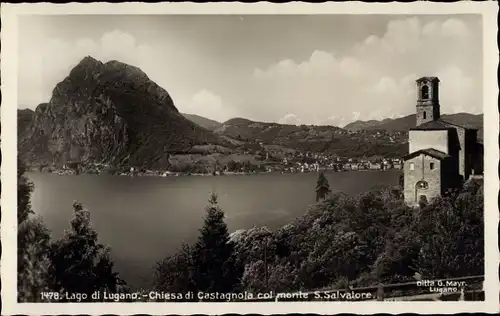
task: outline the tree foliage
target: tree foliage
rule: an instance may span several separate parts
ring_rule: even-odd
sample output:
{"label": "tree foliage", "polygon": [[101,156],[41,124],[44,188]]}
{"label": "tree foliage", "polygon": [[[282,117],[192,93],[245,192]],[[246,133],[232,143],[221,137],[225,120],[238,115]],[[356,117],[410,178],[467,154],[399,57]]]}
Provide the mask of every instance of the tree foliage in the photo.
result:
{"label": "tree foliage", "polygon": [[157,263],[154,275],[154,286],[155,290],[159,291],[175,293],[185,293],[196,290],[194,256],[194,250],[192,246],[184,244],[178,252],[168,257]]}
{"label": "tree foliage", "polygon": [[234,254],[234,245],[229,236],[227,226],[224,220],[225,215],[218,205],[217,195],[212,193],[209,200],[203,225],[196,243],[192,246],[184,245],[179,252],[166,258],[162,262],[158,263],[155,272],[155,288],[165,291],[198,291],[210,293],[228,293],[236,289],[239,284],[242,271]]}
{"label": "tree foliage", "polygon": [[48,256],[50,243],[50,233],[40,218],[28,218],[18,225],[18,298],[19,302],[37,302],[42,301],[41,292],[49,292],[49,281],[48,271],[51,263]]}
{"label": "tree foliage", "polygon": [[17,177],[18,183],[18,193],[17,197],[18,205],[18,213],[17,211],[18,224],[19,224],[28,219],[29,215],[33,214],[33,211],[31,207],[31,194],[34,189],[33,183],[25,176],[26,169],[24,164],[19,160],[18,161]]}
{"label": "tree foliage", "polygon": [[200,236],[194,246],[195,280],[197,289],[204,292],[216,292],[225,293],[232,292],[238,276],[234,274],[235,264],[233,255],[233,246],[230,242],[227,226],[224,220],[225,215],[218,205],[217,195],[212,193],[206,210],[206,214],[203,226],[200,231]]}
{"label": "tree foliage", "polygon": [[454,194],[437,199],[433,203],[422,208],[420,221],[418,225],[421,249],[416,263],[420,273],[427,278],[441,278],[471,275],[482,275],[484,271],[484,187],[479,181],[471,180],[464,185],[464,190],[458,194]]}
{"label": "tree foliage", "polygon": [[18,207],[17,211],[18,225],[18,248],[17,252],[18,266],[18,302],[32,302],[47,301],[47,298],[41,296],[42,292],[60,292],[67,291],[71,293],[88,294],[89,301],[92,292],[98,290],[106,290],[110,292],[127,292],[128,288],[114,270],[113,262],[110,258],[109,249],[98,243],[98,234],[92,227],[90,220],[90,214],[79,202],[73,205],[75,217],[71,222],[71,228],[60,240],[52,241],[49,231],[40,217],[34,217],[31,205],[31,194],[34,188],[32,183],[25,175],[25,168],[22,162],[18,160]]}
{"label": "tree foliage", "polygon": [[322,199],[325,199],[327,195],[331,193],[331,190],[328,181],[325,176],[323,172],[320,172],[317,180],[316,189],[316,201],[318,201]]}
{"label": "tree foliage", "polygon": [[[232,237],[238,264],[243,267],[241,289],[256,291],[290,291],[353,286],[372,286],[379,283],[395,283],[411,281],[416,271],[426,278],[457,277],[482,274],[484,270],[483,192],[482,185],[477,183],[468,183],[461,192],[437,199],[418,208],[410,208],[404,202],[400,187],[380,187],[354,197],[341,193],[331,194],[293,222],[273,232],[263,228],[254,228],[236,233]],[[263,256],[265,250],[268,256]]]}
{"label": "tree foliage", "polygon": [[75,202],[73,206],[74,212],[74,217],[70,223],[71,227],[61,239],[52,244],[50,254],[52,264],[50,268],[51,284],[52,288],[57,291],[66,291],[70,293],[84,293],[88,295],[88,299],[91,300],[91,294],[95,291],[104,291],[115,293],[124,289],[124,283],[118,276],[114,270],[113,263],[109,255],[109,249],[98,242],[98,234],[92,227],[90,220],[90,212],[82,207],[81,203]]}
{"label": "tree foliage", "polygon": [[18,170],[17,174],[18,184],[18,207],[17,211],[18,227],[18,246],[17,250],[18,286],[18,300],[21,302],[36,302],[41,300],[41,292],[48,290],[48,271],[50,264],[48,257],[48,252],[50,240],[50,233],[40,218],[32,218],[33,214],[30,201],[33,189],[33,185],[29,179],[25,176],[25,168],[22,162],[18,160]]}

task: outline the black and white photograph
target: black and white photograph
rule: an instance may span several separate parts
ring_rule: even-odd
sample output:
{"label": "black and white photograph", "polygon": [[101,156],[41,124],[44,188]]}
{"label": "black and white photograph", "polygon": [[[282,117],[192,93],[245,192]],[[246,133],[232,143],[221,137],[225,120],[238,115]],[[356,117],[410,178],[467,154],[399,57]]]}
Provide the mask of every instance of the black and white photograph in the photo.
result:
{"label": "black and white photograph", "polygon": [[485,311],[499,304],[497,232],[498,218],[498,108],[496,22],[498,4],[474,3],[396,5],[350,3],[351,12],[340,4],[296,7],[267,4],[205,7],[159,4],[2,5],[2,282],[2,299],[6,313],[68,312],[63,303],[77,303],[79,313],[131,313],[136,303],[171,303],[155,310],[164,314],[189,305],[193,313],[217,313],[216,305],[248,312],[255,306],[290,306],[289,311],[301,311],[292,302],[302,302],[304,311],[330,310],[324,302],[343,302],[349,311],[368,308],[359,302],[385,303],[369,310],[421,312],[427,307],[397,306],[397,301],[429,301],[428,310],[466,311],[471,302],[480,303],[470,311]]}

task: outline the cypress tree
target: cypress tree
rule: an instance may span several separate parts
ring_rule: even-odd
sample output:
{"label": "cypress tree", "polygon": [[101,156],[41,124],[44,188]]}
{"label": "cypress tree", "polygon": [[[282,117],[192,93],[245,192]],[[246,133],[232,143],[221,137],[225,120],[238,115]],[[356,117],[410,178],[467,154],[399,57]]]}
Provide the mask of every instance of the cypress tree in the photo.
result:
{"label": "cypress tree", "polygon": [[317,203],[320,199],[325,199],[327,195],[331,193],[331,190],[328,181],[325,176],[323,172],[320,172],[317,180],[316,191],[316,199]]}
{"label": "cypress tree", "polygon": [[198,290],[204,292],[215,292],[224,293],[231,292],[234,288],[238,281],[238,277],[233,258],[233,246],[229,241],[229,235],[227,226],[224,220],[224,212],[219,208],[216,194],[212,193],[207,207],[203,226],[200,230],[200,235],[194,247],[195,282]]}

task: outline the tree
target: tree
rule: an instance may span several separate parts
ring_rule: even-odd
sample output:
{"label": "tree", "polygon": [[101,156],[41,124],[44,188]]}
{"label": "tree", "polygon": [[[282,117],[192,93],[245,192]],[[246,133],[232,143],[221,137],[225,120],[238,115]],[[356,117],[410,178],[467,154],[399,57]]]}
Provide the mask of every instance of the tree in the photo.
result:
{"label": "tree", "polygon": [[17,265],[18,269],[18,300],[21,302],[34,302],[41,301],[40,292],[47,291],[48,271],[49,267],[48,252],[50,240],[50,233],[40,218],[29,218],[33,214],[30,201],[32,192],[34,188],[30,180],[24,175],[25,171],[25,167],[23,163],[18,160],[18,170],[17,174],[18,182],[18,209],[17,213],[18,223],[18,244],[17,257],[18,261]]}
{"label": "tree", "polygon": [[166,258],[162,261],[158,263],[156,269],[154,277],[154,288],[159,291],[175,293],[185,293],[196,290],[196,285],[194,282],[194,276],[193,247],[186,244],[184,244],[179,251],[175,254]]}
{"label": "tree", "polygon": [[331,193],[331,190],[328,181],[325,176],[323,172],[320,172],[318,178],[316,188],[316,201],[318,201],[321,199],[325,199],[327,195]]}
{"label": "tree", "polygon": [[82,203],[76,202],[73,205],[75,216],[71,221],[71,230],[67,231],[63,237],[51,246],[50,256],[52,264],[50,269],[51,283],[53,290],[58,291],[66,291],[70,293],[76,293],[87,294],[87,300],[91,300],[91,294],[95,291],[104,291],[114,293],[126,290],[124,282],[119,278],[117,273],[113,271],[113,263],[109,256],[109,249],[103,245],[98,243],[98,234],[92,227],[90,219],[90,212],[83,208]]}
{"label": "tree", "polygon": [[200,230],[200,235],[194,247],[195,284],[198,290],[205,292],[212,292],[227,293],[232,291],[239,281],[240,270],[236,268],[235,259],[233,255],[233,245],[229,240],[229,235],[226,223],[224,221],[224,212],[219,208],[216,194],[212,193],[207,207],[203,226]]}
{"label": "tree", "polygon": [[24,221],[28,219],[29,215],[33,213],[30,200],[31,198],[31,194],[34,189],[33,183],[24,175],[26,169],[23,163],[18,159],[17,181],[18,179],[18,197],[17,195],[18,203],[18,210],[17,214],[18,220],[18,224],[20,224]]}
{"label": "tree", "polygon": [[475,275],[480,275],[484,273],[484,222],[483,218],[484,208],[484,187],[473,182],[468,182],[458,196],[449,196],[438,198],[422,209],[418,224],[421,248],[416,263],[418,271],[426,278],[444,278]]}
{"label": "tree", "polygon": [[49,251],[50,235],[48,230],[40,218],[29,218],[22,222],[18,227],[18,298],[19,302],[37,302],[42,301],[41,293],[49,291],[48,284],[48,272],[50,264],[48,255]]}
{"label": "tree", "polygon": [[262,277],[265,272],[265,263],[261,260],[257,260],[246,265],[242,278],[242,282],[245,289],[255,292],[267,292],[271,290],[275,292],[286,292],[293,289],[294,277],[294,271],[292,266],[290,263],[278,264],[274,265],[274,264],[268,266],[269,279],[267,281]]}

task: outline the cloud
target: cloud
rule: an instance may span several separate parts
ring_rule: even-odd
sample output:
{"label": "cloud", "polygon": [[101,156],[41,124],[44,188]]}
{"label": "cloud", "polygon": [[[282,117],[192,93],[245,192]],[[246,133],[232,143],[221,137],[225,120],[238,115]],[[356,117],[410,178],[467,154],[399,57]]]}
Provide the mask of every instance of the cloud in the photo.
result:
{"label": "cloud", "polygon": [[178,107],[179,111],[190,114],[194,114],[202,116],[219,121],[219,122],[223,122],[237,115],[235,114],[232,109],[225,108],[221,98],[217,95],[205,89],[203,89],[194,94],[191,99],[186,102],[179,102]]}
{"label": "cloud", "polygon": [[359,112],[353,112],[352,115],[352,120],[355,121],[359,120],[361,113]]}
{"label": "cloud", "polygon": [[478,113],[482,112],[482,103],[480,97],[482,93],[481,85],[472,77],[465,74],[463,70],[456,66],[450,64],[450,66],[442,69],[437,72],[437,76],[440,78],[447,78],[446,84],[443,83],[440,88],[440,103],[446,105],[447,109],[451,108],[451,112],[457,113],[462,112],[471,112]]}
{"label": "cloud", "polygon": [[440,96],[442,113],[464,112],[482,112],[482,48],[481,24],[461,17],[446,18],[437,16],[433,20],[416,17],[392,20],[387,23],[385,32],[367,35],[354,44],[342,45],[344,39],[336,37],[334,30],[320,47],[305,43],[301,50],[309,49],[303,59],[291,58],[297,52],[291,51],[289,56],[285,56],[282,50],[266,46],[258,47],[257,53],[246,51],[236,54],[237,42],[227,47],[210,47],[208,42],[201,45],[194,35],[178,34],[172,31],[150,36],[135,37],[124,28],[73,39],[59,38],[41,32],[23,32],[20,37],[18,78],[20,83],[19,106],[33,107],[50,99],[52,90],[84,56],[90,55],[104,62],[114,59],[138,66],[153,80],[168,91],[180,111],[204,116],[221,121],[240,115],[254,120],[287,122],[291,124],[324,124],[342,126],[355,119],[366,120],[414,114],[416,98],[415,79],[422,76],[437,76],[441,79]]}
{"label": "cloud", "polygon": [[323,117],[335,117],[334,121],[380,119],[411,114],[415,111],[416,93],[415,80],[422,76],[438,76],[441,81],[440,96],[442,113],[451,113],[463,111],[480,112],[482,103],[481,94],[482,69],[478,65],[477,60],[482,58],[480,36],[473,36],[477,30],[477,24],[468,25],[458,18],[435,20],[424,23],[421,19],[415,17],[390,21],[383,36],[370,35],[350,48],[340,52],[314,50],[306,61],[283,60],[264,68],[254,69],[254,89],[262,104],[273,104],[277,112],[291,112],[305,122],[313,121],[318,112]]}
{"label": "cloud", "polygon": [[320,121],[321,122],[317,125],[330,125],[342,127],[346,125],[350,122],[350,118],[348,121],[345,117],[340,117],[333,115],[324,120]]}
{"label": "cloud", "polygon": [[[72,41],[54,38],[34,44],[41,48],[37,54],[33,54],[32,50],[21,50],[20,62],[18,71],[21,93],[19,93],[19,105],[33,108],[42,102],[46,102],[50,99],[53,88],[68,75],[70,71],[84,56],[91,56],[103,62],[116,60],[139,67],[154,81],[167,90],[172,97],[176,106],[181,112],[197,114],[212,119],[225,121],[234,115],[234,110],[224,106],[222,99],[216,92],[198,85],[202,81],[192,76],[196,72],[206,72],[200,67],[196,68],[195,62],[188,53],[183,53],[182,48],[175,49],[163,43],[148,44],[140,43],[131,34],[118,30],[103,33],[97,41],[90,38],[78,38]],[[24,41],[30,41],[26,37]]]}
{"label": "cloud", "polygon": [[300,125],[301,123],[301,119],[296,115],[292,113],[288,113],[280,119],[279,118],[278,123],[283,124],[296,125]]}
{"label": "cloud", "polygon": [[[72,68],[85,56],[91,56],[104,62],[111,60],[118,60],[127,63],[140,66],[148,65],[150,57],[140,53],[148,50],[143,46],[138,45],[132,35],[116,30],[105,33],[98,41],[87,38],[80,38],[73,41],[66,41],[59,38],[51,38],[45,41],[40,40],[36,45],[39,49],[36,53],[28,49],[20,50],[18,73],[18,80],[22,85],[23,93],[20,93],[20,105],[35,106],[39,103],[49,101],[52,90],[58,82],[62,81]],[[23,34],[25,41],[37,41],[36,37],[29,39],[29,34]]]}

